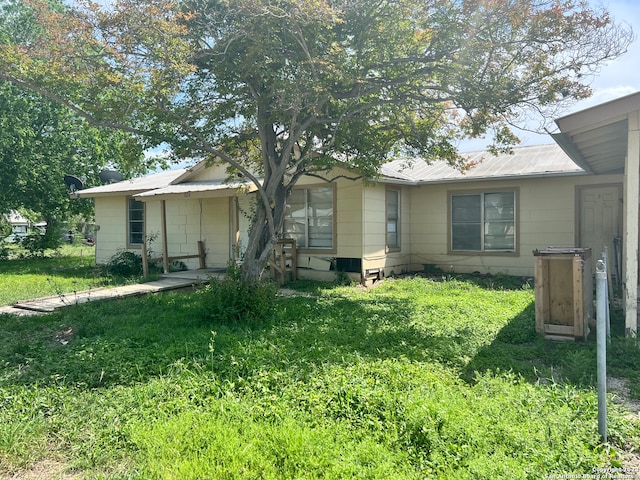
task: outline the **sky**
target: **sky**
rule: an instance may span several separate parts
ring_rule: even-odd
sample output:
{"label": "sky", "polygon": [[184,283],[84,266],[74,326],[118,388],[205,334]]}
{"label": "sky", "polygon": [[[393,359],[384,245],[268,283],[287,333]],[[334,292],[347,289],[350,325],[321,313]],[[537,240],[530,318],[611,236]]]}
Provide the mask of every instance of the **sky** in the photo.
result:
{"label": "sky", "polygon": [[[627,52],[618,59],[602,66],[600,73],[588,82],[593,91],[593,95],[589,98],[576,103],[567,109],[562,115],[573,113],[614,99],[640,91],[640,38],[636,38],[630,46]],[[588,1],[591,5],[596,6],[601,5],[610,13],[616,23],[627,24],[631,26],[636,37],[640,37],[640,0],[603,0],[601,1]],[[526,131],[516,131],[523,146],[530,145],[554,143],[551,137],[545,134],[536,134]],[[464,141],[459,147],[461,151],[482,150],[487,141]]]}

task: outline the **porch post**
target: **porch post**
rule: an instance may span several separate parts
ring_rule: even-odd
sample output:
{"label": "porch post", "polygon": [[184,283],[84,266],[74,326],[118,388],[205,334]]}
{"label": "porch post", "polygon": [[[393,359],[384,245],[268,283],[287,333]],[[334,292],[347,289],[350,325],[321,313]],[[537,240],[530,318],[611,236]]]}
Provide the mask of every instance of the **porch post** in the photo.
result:
{"label": "porch post", "polygon": [[163,266],[164,274],[168,273],[169,269],[168,245],[167,234],[166,209],[166,200],[161,200],[161,226],[162,234]]}
{"label": "porch post", "polygon": [[623,246],[624,264],[625,268],[624,275],[625,312],[625,332],[627,336],[635,336],[637,332],[638,320],[638,245],[639,239],[638,230],[640,191],[640,112],[636,111],[628,115],[628,138],[627,155],[625,163],[624,188],[624,225]]}
{"label": "porch post", "polygon": [[238,259],[240,237],[239,224],[239,217],[238,196],[231,196],[229,199],[230,231],[230,247],[229,258],[235,262]]}

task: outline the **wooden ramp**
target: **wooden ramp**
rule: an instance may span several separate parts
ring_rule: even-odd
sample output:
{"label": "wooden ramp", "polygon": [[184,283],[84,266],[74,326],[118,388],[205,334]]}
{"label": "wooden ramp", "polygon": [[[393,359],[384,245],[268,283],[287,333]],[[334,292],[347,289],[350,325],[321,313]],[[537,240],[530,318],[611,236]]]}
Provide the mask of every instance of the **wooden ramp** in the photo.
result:
{"label": "wooden ramp", "polygon": [[95,301],[120,298],[150,293],[154,293],[191,287],[206,282],[211,275],[200,271],[191,271],[191,273],[185,271],[181,276],[170,275],[151,282],[114,287],[106,287],[45,297],[22,301],[6,307],[0,307],[0,313],[27,314],[27,312],[38,313],[50,313],[67,306]]}

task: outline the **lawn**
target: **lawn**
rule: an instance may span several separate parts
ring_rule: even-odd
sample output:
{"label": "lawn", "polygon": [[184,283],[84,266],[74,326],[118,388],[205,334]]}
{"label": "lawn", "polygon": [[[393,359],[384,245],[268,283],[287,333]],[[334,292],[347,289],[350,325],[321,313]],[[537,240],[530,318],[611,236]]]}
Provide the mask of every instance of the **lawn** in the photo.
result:
{"label": "lawn", "polygon": [[25,257],[26,252],[15,246],[11,245],[9,259],[0,260],[0,306],[14,303],[21,300],[86,290],[98,287],[121,284],[139,280],[141,278],[121,278],[110,275],[103,269],[95,267],[95,255],[93,246],[79,245],[66,245],[55,251],[47,251],[45,257]]}
{"label": "lawn", "polygon": [[[0,477],[41,478],[177,479],[264,478],[533,479],[553,475],[590,475],[602,468],[625,468],[625,454],[640,447],[639,425],[610,396],[609,445],[602,445],[598,436],[594,343],[548,343],[535,334],[533,290],[511,279],[415,278],[388,280],[370,289],[310,283],[293,284],[297,294],[276,297],[273,313],[265,321],[242,325],[203,319],[208,292],[174,293],[76,305],[50,315],[27,318],[0,315]],[[640,353],[623,339],[613,339],[609,373],[627,379],[632,396],[639,396]]]}

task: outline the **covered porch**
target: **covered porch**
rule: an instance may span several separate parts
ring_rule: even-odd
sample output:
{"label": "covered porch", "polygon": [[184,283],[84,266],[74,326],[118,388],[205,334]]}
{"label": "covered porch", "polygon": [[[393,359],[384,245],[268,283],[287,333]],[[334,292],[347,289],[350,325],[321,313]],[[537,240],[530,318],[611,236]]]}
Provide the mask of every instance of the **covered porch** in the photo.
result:
{"label": "covered porch", "polygon": [[[594,175],[603,175],[621,174],[623,179],[622,214],[622,249],[621,274],[625,315],[625,331],[628,336],[636,336],[638,329],[638,265],[640,197],[640,92],[633,94],[556,119],[559,133],[552,134],[554,139],[573,160],[588,173]],[[599,256],[601,252],[593,252],[594,256]]]}

